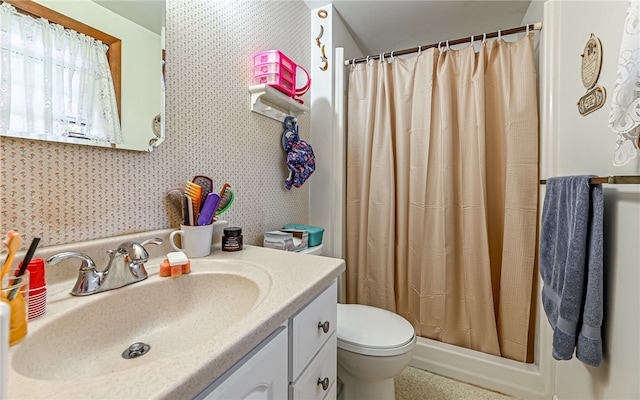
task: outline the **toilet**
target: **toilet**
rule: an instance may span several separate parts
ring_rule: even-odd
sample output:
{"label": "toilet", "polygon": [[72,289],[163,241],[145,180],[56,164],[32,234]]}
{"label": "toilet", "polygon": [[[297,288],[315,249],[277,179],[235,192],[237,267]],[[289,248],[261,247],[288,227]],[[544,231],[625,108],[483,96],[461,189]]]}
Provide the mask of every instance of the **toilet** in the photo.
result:
{"label": "toilet", "polygon": [[338,378],[342,385],[342,396],[343,400],[360,399],[395,399],[394,377],[398,376],[409,364],[416,341],[416,336],[414,328],[406,319],[392,312],[382,309],[365,305],[353,304],[338,304],[337,321],[337,338]]}
{"label": "toilet", "polygon": [[[342,386],[337,397],[342,400],[378,399],[391,400],[395,399],[394,378],[400,374],[409,364],[416,341],[416,335],[413,326],[404,318],[392,312],[371,306],[356,304],[337,304],[337,337],[338,381]],[[304,253],[322,255],[322,244],[317,248],[308,248]]]}

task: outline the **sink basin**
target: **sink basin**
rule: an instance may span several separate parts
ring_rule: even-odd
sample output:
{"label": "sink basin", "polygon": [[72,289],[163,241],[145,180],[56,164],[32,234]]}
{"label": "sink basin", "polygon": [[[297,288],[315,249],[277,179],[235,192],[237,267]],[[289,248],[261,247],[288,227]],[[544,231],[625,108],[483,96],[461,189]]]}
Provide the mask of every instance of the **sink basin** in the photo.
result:
{"label": "sink basin", "polygon": [[[272,286],[271,275],[259,265],[242,261],[226,260],[191,260],[192,273],[176,279],[160,278],[154,273],[144,281],[118,289],[81,298],[69,296],[61,301],[80,303],[63,313],[45,316],[49,321],[27,336],[16,348],[13,358],[13,367],[16,372],[29,378],[45,380],[74,380],[105,375],[145,365],[154,361],[179,354],[201,343],[210,341],[247,316],[266,296]],[[121,355],[132,343],[141,342],[150,345],[150,350],[142,356],[125,360]]]}

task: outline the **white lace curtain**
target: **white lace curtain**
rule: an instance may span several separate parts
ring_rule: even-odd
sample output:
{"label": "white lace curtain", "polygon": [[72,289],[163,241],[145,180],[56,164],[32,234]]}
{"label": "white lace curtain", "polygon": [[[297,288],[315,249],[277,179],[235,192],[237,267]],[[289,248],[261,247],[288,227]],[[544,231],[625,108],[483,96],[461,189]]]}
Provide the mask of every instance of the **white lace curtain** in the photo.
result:
{"label": "white lace curtain", "polygon": [[74,137],[121,144],[122,139],[113,82],[106,55],[108,47],[100,41],[48,21],[42,18],[38,19],[17,13],[16,9],[8,3],[1,3],[0,11],[0,132],[7,135],[39,139]]}
{"label": "white lace curtain", "polygon": [[616,146],[613,159],[613,166],[623,166],[640,155],[640,150],[638,146],[640,137],[640,0],[629,0],[627,12],[623,29],[615,86],[612,95],[612,107],[609,118],[609,126],[617,135]]}

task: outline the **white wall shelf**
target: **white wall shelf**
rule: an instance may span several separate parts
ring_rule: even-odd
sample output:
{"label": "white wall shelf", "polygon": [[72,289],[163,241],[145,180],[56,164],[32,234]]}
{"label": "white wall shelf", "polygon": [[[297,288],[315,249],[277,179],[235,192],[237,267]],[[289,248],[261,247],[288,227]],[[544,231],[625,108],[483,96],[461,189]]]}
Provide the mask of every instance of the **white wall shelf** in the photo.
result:
{"label": "white wall shelf", "polygon": [[249,90],[251,94],[251,111],[258,113],[270,118],[283,122],[286,116],[290,115],[296,118],[309,111],[309,107],[302,104],[274,88],[265,84],[249,86]]}

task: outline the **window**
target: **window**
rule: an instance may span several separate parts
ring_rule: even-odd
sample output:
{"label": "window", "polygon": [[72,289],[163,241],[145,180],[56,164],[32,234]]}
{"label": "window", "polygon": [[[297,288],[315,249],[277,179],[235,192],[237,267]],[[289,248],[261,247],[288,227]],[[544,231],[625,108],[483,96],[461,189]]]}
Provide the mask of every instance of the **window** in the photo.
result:
{"label": "window", "polygon": [[[12,132],[21,137],[57,136],[95,140],[113,143],[122,143],[119,119],[119,62],[120,40],[114,38],[30,1],[5,1],[0,6],[0,128],[3,133]],[[66,28],[55,22],[65,23]],[[97,40],[95,35],[106,41]]]}

